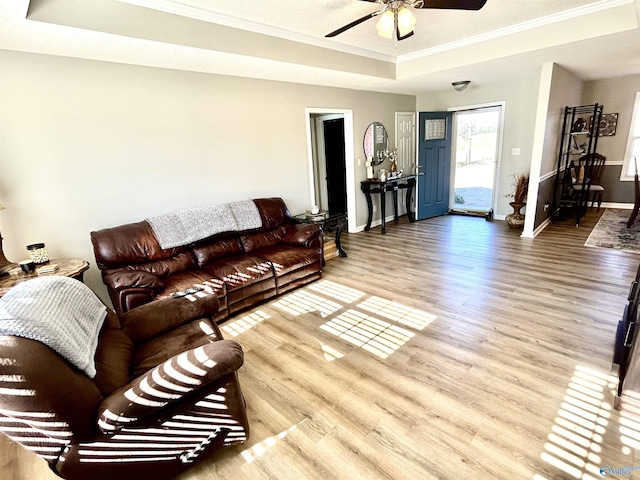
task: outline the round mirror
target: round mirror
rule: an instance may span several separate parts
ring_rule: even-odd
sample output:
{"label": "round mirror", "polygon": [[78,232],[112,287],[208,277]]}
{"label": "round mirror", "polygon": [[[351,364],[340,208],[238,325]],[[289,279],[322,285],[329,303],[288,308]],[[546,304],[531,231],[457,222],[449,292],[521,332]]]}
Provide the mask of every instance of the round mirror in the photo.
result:
{"label": "round mirror", "polygon": [[375,122],[369,125],[366,129],[363,142],[364,151],[366,158],[371,158],[374,165],[379,165],[383,162],[385,157],[380,156],[378,152],[385,152],[388,148],[388,136],[385,128],[381,123]]}

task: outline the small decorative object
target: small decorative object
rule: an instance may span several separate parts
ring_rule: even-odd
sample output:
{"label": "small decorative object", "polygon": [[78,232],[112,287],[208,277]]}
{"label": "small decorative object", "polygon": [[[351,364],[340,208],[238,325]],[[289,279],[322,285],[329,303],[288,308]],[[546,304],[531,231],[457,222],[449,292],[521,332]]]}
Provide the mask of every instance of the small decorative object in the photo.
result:
{"label": "small decorative object", "polygon": [[505,221],[509,228],[516,229],[523,229],[524,226],[525,216],[519,211],[526,205],[523,203],[510,202],[510,206],[513,208],[514,212],[505,216]]}
{"label": "small decorative object", "polygon": [[319,207],[317,205],[313,205],[311,209],[311,214],[316,215],[319,213]]}
{"label": "small decorative object", "polygon": [[56,264],[50,264],[48,265],[42,266],[37,268],[36,271],[39,275],[44,274],[53,273],[57,271],[58,269],[58,265]]}
{"label": "small decorative object", "polygon": [[373,158],[374,157],[368,156],[365,163],[367,174],[367,179],[371,179],[375,178],[374,173],[374,167]]}
{"label": "small decorative object", "polygon": [[582,118],[578,118],[574,123],[571,131],[575,133],[576,132],[581,132],[586,131],[586,127],[587,125],[586,121]]}
{"label": "small decorative object", "polygon": [[44,264],[49,262],[47,251],[44,243],[38,243],[32,244],[26,247],[28,251],[30,259],[36,264]]}
{"label": "small decorative object", "polygon": [[35,263],[30,259],[28,260],[23,260],[19,262],[19,264],[23,272],[28,273],[32,273],[35,269]]}
{"label": "small decorative object", "polygon": [[385,182],[387,179],[387,171],[384,169],[380,169],[379,174],[379,180],[383,182]]}
{"label": "small decorative object", "polygon": [[510,228],[515,229],[523,229],[525,217],[520,211],[526,204],[528,191],[529,175],[528,173],[518,173],[514,175],[514,192],[505,196],[508,197],[513,198],[513,202],[510,202],[510,206],[513,208],[514,212],[505,216],[505,221]]}
{"label": "small decorative object", "polygon": [[388,157],[391,163],[390,170],[391,173],[394,174],[397,172],[397,149],[392,149],[394,150],[390,151]]}

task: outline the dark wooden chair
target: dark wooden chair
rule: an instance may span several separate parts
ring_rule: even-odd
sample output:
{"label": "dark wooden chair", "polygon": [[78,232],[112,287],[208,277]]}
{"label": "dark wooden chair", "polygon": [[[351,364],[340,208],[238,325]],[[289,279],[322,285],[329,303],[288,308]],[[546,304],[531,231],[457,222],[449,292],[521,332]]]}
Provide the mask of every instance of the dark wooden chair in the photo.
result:
{"label": "dark wooden chair", "polygon": [[592,153],[579,158],[577,168],[583,173],[583,177],[578,176],[577,181],[573,186],[574,192],[580,199],[581,208],[585,211],[590,198],[592,208],[597,200],[597,210],[599,211],[602,201],[602,197],[604,192],[604,188],[600,183],[600,178],[606,159],[607,158],[597,153]]}

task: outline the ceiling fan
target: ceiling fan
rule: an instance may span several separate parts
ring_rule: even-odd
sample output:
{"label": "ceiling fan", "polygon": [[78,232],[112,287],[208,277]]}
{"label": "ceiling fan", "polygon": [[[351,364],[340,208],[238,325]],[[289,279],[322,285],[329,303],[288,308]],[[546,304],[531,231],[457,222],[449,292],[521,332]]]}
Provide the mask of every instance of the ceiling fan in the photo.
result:
{"label": "ceiling fan", "polygon": [[413,35],[415,27],[416,20],[408,7],[419,9],[449,9],[472,10],[480,10],[485,4],[487,0],[361,0],[382,5],[382,9],[378,11],[371,13],[348,24],[326,35],[327,38],[336,36],[376,16],[380,17],[376,25],[379,35],[390,39],[395,31],[397,40],[403,40]]}

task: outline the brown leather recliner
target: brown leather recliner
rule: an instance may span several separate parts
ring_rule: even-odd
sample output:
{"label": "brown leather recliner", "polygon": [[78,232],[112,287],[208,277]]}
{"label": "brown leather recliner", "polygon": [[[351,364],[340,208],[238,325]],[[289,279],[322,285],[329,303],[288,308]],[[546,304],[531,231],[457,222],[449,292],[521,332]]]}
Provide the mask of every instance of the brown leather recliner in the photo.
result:
{"label": "brown leather recliner", "polygon": [[82,480],[168,479],[223,447],[245,441],[249,431],[244,401],[236,373],[243,361],[242,348],[233,340],[224,340],[213,319],[219,305],[215,294],[194,298],[169,298],[150,303],[130,311],[119,319],[114,312],[109,310],[100,333],[95,359],[97,374],[91,379],[49,347],[37,341],[15,336],[0,335],[0,431],[46,460],[53,471],[63,478]]}

